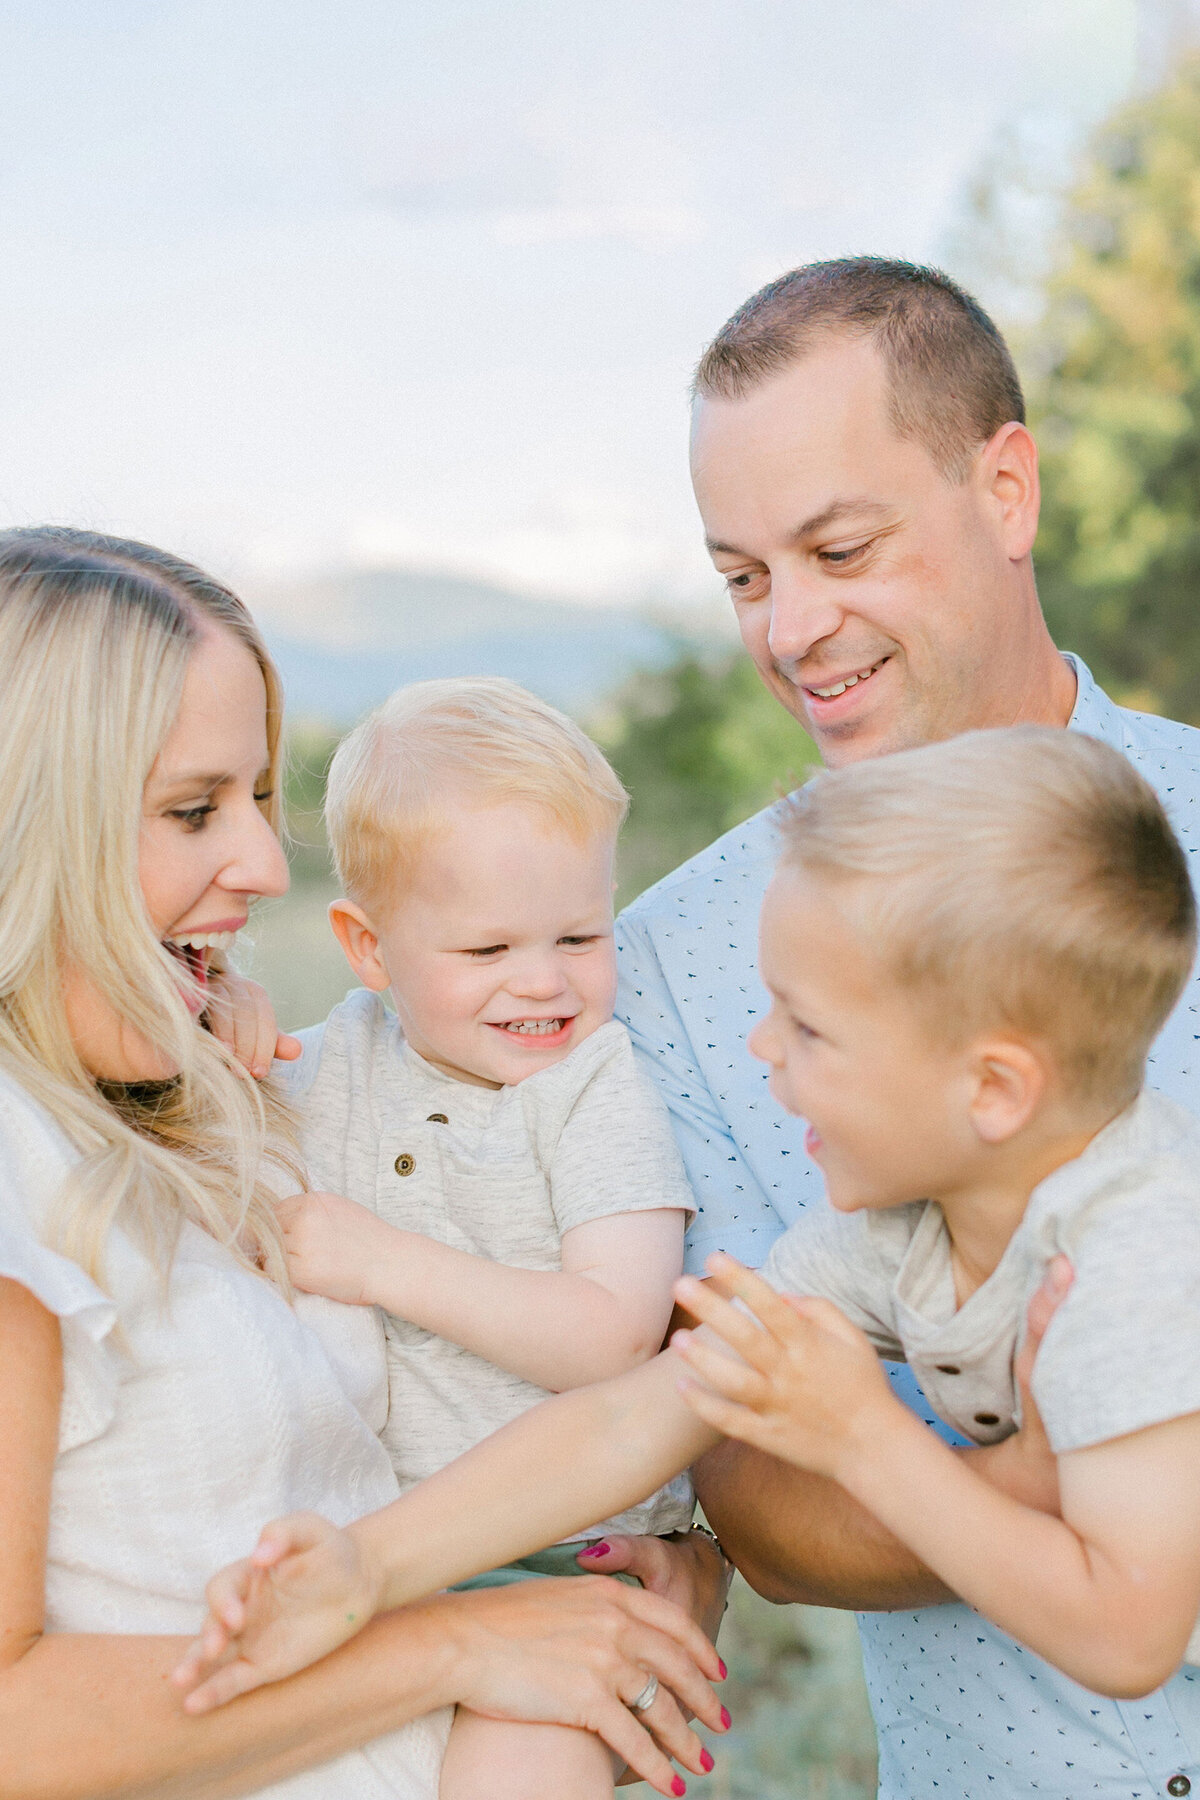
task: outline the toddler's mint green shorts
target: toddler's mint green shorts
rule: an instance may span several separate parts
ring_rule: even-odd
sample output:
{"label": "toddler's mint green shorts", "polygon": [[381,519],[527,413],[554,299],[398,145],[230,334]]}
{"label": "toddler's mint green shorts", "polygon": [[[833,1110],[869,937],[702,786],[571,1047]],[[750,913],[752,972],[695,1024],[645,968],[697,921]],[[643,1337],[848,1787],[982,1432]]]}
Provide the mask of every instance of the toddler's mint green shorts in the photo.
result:
{"label": "toddler's mint green shorts", "polygon": [[[465,1591],[501,1587],[536,1578],[581,1576],[590,1573],[607,1573],[602,1570],[590,1570],[579,1565],[576,1559],[580,1552],[588,1547],[588,1542],[600,1542],[604,1540],[592,1539],[557,1545],[476,1576],[456,1585],[451,1591]],[[640,1587],[642,1582],[628,1572],[614,1572],[609,1578]]]}

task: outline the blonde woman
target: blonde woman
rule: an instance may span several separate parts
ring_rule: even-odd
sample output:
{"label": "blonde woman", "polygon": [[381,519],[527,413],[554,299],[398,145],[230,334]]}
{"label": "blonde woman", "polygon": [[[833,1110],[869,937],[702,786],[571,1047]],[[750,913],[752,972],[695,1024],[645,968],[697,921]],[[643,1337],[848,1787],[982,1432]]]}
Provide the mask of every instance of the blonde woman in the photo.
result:
{"label": "blonde woman", "polygon": [[390,1500],[395,1491],[386,1453],[339,1378],[338,1308],[302,1315],[289,1294],[272,1199],[299,1186],[283,1106],[245,1074],[203,1025],[214,971],[256,896],[282,893],[288,879],[276,832],[281,697],[271,664],[243,606],[199,571],[145,546],[83,533],[49,530],[0,534],[0,1729],[0,1795],[32,1800],[259,1794],[305,1800],[433,1800],[451,1706],[595,1729],[664,1795],[681,1791],[666,1754],[699,1771],[701,1749],[665,1690],[645,1712],[629,1710],[653,1676],[714,1725],[716,1654],[683,1612],[658,1595],[595,1578],[444,1597],[386,1616],[306,1673],[204,1719],[187,1718],[166,1678],[200,1619],[205,1576],[252,1544],[262,1518],[309,1507],[343,1523]]}

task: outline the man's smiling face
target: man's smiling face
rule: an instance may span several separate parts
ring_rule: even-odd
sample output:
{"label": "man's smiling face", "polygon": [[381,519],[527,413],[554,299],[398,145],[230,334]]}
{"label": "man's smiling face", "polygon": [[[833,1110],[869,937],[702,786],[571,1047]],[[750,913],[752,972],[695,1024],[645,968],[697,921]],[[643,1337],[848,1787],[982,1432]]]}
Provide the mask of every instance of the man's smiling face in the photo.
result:
{"label": "man's smiling face", "polygon": [[885,368],[867,340],[842,336],[829,339],[739,400],[702,397],[696,403],[692,444],[693,481],[713,562],[728,584],[744,642],[766,686],[813,735],[825,761],[833,766],[1018,717],[1029,612],[1014,588],[1014,564],[1028,557],[1028,543],[1013,541],[1011,497],[996,461],[1003,431],[985,448],[962,483],[948,481],[922,444],[899,438],[888,414]]}

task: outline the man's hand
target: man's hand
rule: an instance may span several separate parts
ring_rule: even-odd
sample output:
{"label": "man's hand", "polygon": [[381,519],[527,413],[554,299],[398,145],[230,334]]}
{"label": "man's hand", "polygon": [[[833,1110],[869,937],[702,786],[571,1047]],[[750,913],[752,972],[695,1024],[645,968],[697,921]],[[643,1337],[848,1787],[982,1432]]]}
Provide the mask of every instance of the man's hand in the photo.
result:
{"label": "man's hand", "polygon": [[279,1032],[274,1010],[264,988],[231,970],[213,972],[210,979],[205,1016],[213,1034],[257,1080],[269,1075],[272,1059],[295,1061],[302,1053],[302,1046],[296,1038]]}
{"label": "man's hand", "polygon": [[[864,1334],[829,1301],[781,1296],[757,1275],[723,1253],[708,1258],[711,1284],[684,1277],[676,1286],[676,1298],[736,1353],[734,1360],[690,1331],[677,1332],[671,1346],[700,1379],[680,1385],[686,1402],[706,1424],[800,1468],[840,1480],[849,1456],[857,1456],[904,1410],[892,1394],[876,1354]],[[752,1316],[736,1308],[722,1294],[741,1300]]]}
{"label": "man's hand", "polygon": [[392,1247],[385,1241],[395,1233],[366,1207],[335,1193],[311,1192],[288,1197],[276,1203],[276,1214],[282,1229],[290,1276],[297,1289],[354,1305],[374,1304],[372,1280],[382,1255]]}

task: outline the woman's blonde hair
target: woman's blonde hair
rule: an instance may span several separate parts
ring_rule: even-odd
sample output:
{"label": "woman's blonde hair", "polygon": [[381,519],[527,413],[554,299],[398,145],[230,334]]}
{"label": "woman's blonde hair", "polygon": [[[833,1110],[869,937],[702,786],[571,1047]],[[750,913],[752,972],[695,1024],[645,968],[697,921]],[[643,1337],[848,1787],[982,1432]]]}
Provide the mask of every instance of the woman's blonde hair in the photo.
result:
{"label": "woman's blonde hair", "polygon": [[1186,859],[1154,792],[1120,752],[1079,732],[1026,726],[977,732],[820,774],[787,804],[782,864],[834,882],[839,907],[894,980],[919,1002],[938,1041],[958,1042],[1003,1026],[1039,1038],[1051,1048],[1067,1087],[1081,1100],[1123,1105],[1140,1090],[1147,1050],[1180,996],[1196,951],[1196,910]]}
{"label": "woman's blonde hair", "polygon": [[399,689],[339,744],[329,770],[325,816],[338,875],[346,895],[370,909],[378,909],[411,880],[424,842],[437,827],[440,810],[448,796],[527,805],[546,812],[570,835],[580,840],[601,833],[616,835],[628,809],[628,795],[598,748],[572,720],[513,682],[496,677],[421,681]]}
{"label": "woman's blonde hair", "polygon": [[[51,1230],[54,1243],[99,1278],[108,1231],[118,1221],[166,1272],[180,1226],[190,1218],[287,1289],[286,1265],[263,1162],[271,1158],[299,1183],[284,1106],[268,1089],[260,1089],[190,1014],[180,989],[177,962],[158,940],[142,899],[137,869],[143,786],[178,713],[187,663],[204,627],[218,626],[242,642],[261,668],[266,688],[271,787],[278,796],[282,696],[277,674],[247,611],[233,594],[192,566],[150,546],[89,532],[39,527],[0,534],[0,1066],[46,1108],[81,1155],[62,1192]],[[98,1082],[83,1065],[69,1032],[63,990],[64,964],[80,966],[121,1021],[156,1048],[178,1075],[170,1081],[126,1088]],[[278,798],[267,803],[277,827]]]}

